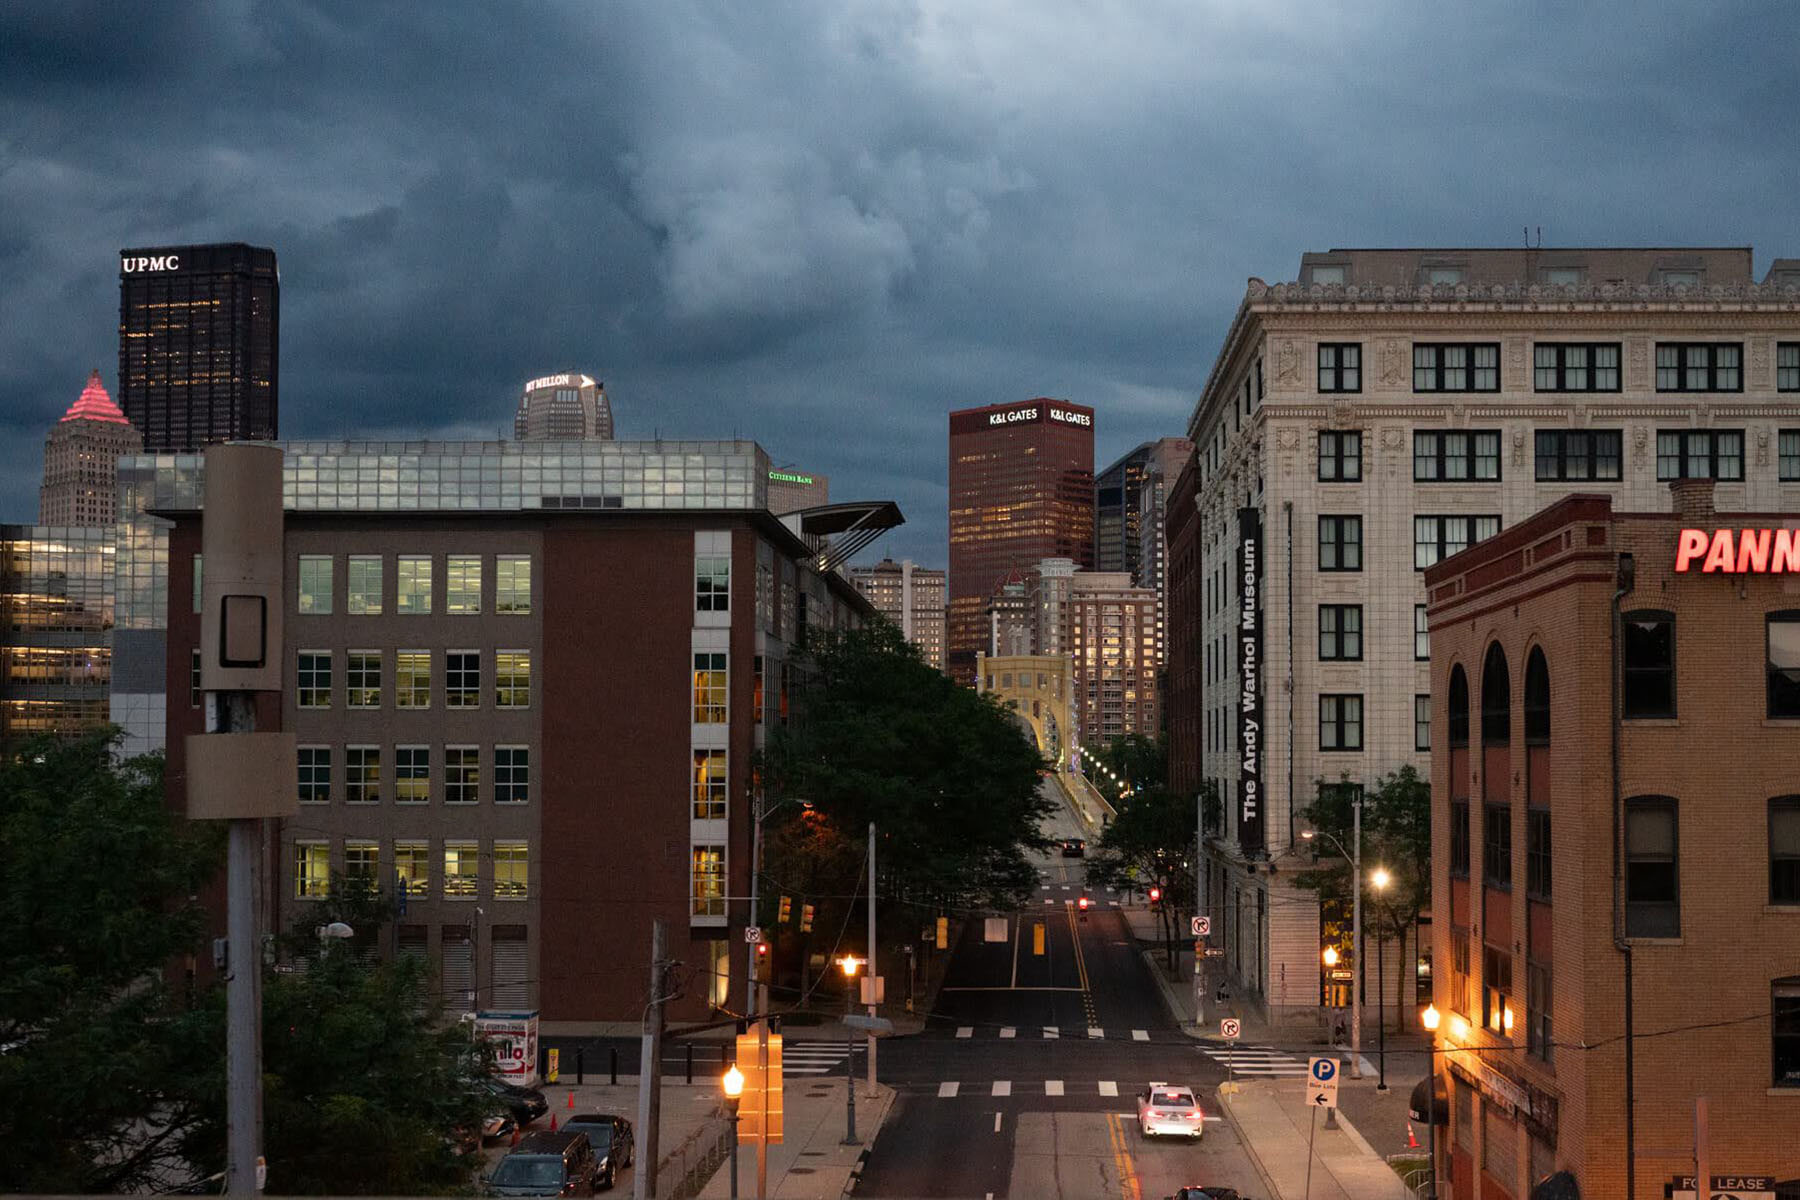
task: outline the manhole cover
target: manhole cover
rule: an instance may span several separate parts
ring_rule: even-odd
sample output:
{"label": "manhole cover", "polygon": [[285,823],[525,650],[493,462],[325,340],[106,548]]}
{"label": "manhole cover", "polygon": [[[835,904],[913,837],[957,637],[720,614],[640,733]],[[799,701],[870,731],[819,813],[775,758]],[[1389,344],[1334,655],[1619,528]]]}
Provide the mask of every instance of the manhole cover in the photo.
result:
{"label": "manhole cover", "polygon": [[815,1169],[808,1167],[790,1167],[788,1173],[791,1174],[799,1174],[803,1175],[808,1174],[815,1173]]}
{"label": "manhole cover", "polygon": [[807,1152],[801,1152],[801,1156],[806,1157],[820,1157],[825,1155],[825,1152],[805,1151]]}

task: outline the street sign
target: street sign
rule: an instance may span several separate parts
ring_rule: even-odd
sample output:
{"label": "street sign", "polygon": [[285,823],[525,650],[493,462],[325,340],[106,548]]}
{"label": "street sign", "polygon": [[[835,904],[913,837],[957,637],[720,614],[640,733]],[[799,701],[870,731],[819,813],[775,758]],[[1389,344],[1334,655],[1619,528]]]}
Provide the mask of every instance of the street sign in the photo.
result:
{"label": "street sign", "polygon": [[1306,1104],[1318,1107],[1336,1108],[1337,1102],[1339,1068],[1336,1058],[1316,1056],[1309,1058],[1306,1085]]}
{"label": "street sign", "polygon": [[1190,920],[1190,935],[1197,938],[1210,936],[1211,921],[1209,916],[1195,915]]}
{"label": "street sign", "polygon": [[1240,1036],[1240,1020],[1228,1018],[1220,1020],[1220,1036],[1234,1040]]}
{"label": "street sign", "polygon": [[893,1025],[891,1021],[885,1018],[856,1015],[850,1015],[843,1018],[843,1023],[850,1028],[864,1030],[878,1035],[889,1034],[893,1033]]}
{"label": "street sign", "polygon": [[755,926],[747,926],[744,931],[744,938],[745,942],[752,945],[759,944],[764,941],[764,934],[762,928]]}
{"label": "street sign", "polygon": [[1204,952],[1204,958],[1221,958],[1225,956],[1225,951],[1223,947],[1207,947]]}

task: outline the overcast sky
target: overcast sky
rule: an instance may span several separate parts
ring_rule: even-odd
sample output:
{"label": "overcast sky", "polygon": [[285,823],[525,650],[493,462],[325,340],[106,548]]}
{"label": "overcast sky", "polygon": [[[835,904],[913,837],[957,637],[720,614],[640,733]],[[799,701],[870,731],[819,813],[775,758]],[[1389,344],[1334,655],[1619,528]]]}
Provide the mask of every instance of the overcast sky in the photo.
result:
{"label": "overcast sky", "polygon": [[1249,278],[1294,279],[1302,250],[1381,245],[1520,245],[1522,226],[1542,226],[1544,244],[1755,245],[1758,276],[1774,255],[1800,255],[1796,4],[1327,4],[1006,0],[613,0],[560,4],[62,0],[5,6],[0,30],[0,520],[35,521],[42,438],[96,365],[116,395],[119,248],[170,243],[242,240],[276,248],[282,272],[282,436],[492,437],[507,430],[524,379],[571,368],[605,379],[621,438],[753,436],[780,462],[830,474],[834,498],[894,498],[909,520],[874,550],[944,564],[946,411],[1049,394],[1096,407],[1098,466],[1151,437],[1179,434]]}

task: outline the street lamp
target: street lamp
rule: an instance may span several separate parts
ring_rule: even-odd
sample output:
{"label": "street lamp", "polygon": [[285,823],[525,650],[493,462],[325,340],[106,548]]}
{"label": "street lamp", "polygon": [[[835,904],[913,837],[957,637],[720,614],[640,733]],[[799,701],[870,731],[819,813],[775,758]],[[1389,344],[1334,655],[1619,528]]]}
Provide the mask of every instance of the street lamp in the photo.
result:
{"label": "street lamp", "polygon": [[1357,881],[1353,891],[1353,913],[1352,952],[1355,957],[1355,970],[1352,977],[1351,1078],[1362,1079],[1360,1048],[1362,1017],[1362,967],[1360,957],[1362,946],[1362,921],[1360,853],[1361,798],[1353,799],[1355,853],[1348,852],[1334,835],[1321,830],[1301,830],[1302,840],[1311,840],[1320,835],[1336,846],[1340,854],[1351,860],[1353,877]]}
{"label": "street lamp", "polygon": [[[846,1060],[847,1130],[842,1144],[847,1145],[861,1144],[856,1135],[855,1120],[853,1059],[854,1051],[854,1033],[846,1023]],[[847,954],[838,961],[846,981],[847,1014],[854,1013],[856,1001],[856,975],[860,964],[857,958]]]}
{"label": "street lamp", "polygon": [[1426,1123],[1428,1127],[1428,1151],[1430,1158],[1430,1175],[1431,1185],[1427,1200],[1436,1200],[1438,1175],[1436,1148],[1436,1072],[1435,1059],[1438,1052],[1436,1032],[1442,1019],[1434,1004],[1427,1006],[1421,1016],[1423,1026],[1431,1036],[1429,1046]]}
{"label": "street lamp", "polygon": [[738,1140],[739,1106],[744,1084],[744,1076],[734,1063],[722,1077],[721,1084],[729,1116],[730,1128],[729,1200],[738,1200]]}
{"label": "street lamp", "polygon": [[[1378,961],[1378,1032],[1379,1081],[1376,1090],[1381,1093],[1388,1090],[1385,1081],[1385,993],[1384,940],[1378,931],[1377,941]],[[1370,883],[1379,897],[1384,894],[1391,881],[1391,876],[1385,868],[1377,867],[1371,874]]]}

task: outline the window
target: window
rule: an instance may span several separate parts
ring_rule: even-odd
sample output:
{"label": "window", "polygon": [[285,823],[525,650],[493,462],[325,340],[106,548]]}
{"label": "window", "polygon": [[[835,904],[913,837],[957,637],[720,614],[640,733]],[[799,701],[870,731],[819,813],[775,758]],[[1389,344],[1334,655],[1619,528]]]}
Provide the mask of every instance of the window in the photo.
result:
{"label": "window", "polygon": [[763,722],[764,706],[764,659],[762,655],[756,655],[753,659],[753,723],[760,726]]}
{"label": "window", "polygon": [[300,803],[324,804],[331,800],[331,751],[329,747],[319,746],[300,746],[298,750],[298,798]]}
{"label": "window", "polygon": [[1489,1031],[1510,1036],[1513,1019],[1511,1007],[1512,981],[1512,957],[1504,948],[1484,944],[1483,963],[1483,990],[1482,1021]]}
{"label": "window", "polygon": [[428,843],[423,841],[397,841],[395,845],[395,872],[397,884],[409,896],[422,896],[427,894],[430,880]]}
{"label": "window", "polygon": [[1345,281],[1345,267],[1341,265],[1317,265],[1309,268],[1309,282],[1316,285],[1342,285]]}
{"label": "window", "polygon": [[446,899],[473,899],[477,896],[479,871],[479,843],[462,841],[445,841],[444,846],[444,875],[443,894]]}
{"label": "window", "polygon": [[329,845],[321,841],[295,842],[294,874],[295,882],[295,898],[300,899],[324,899],[330,895],[330,870]]}
{"label": "window", "polygon": [[415,556],[401,555],[397,561],[396,612],[402,614],[430,614],[432,610],[432,559],[428,556]]}
{"label": "window", "polygon": [[727,654],[720,652],[700,652],[694,654],[694,723],[724,723],[728,721],[727,674]]}
{"label": "window", "polygon": [[1800,905],[1800,796],[1790,795],[1769,801],[1769,904]]}
{"label": "window", "polygon": [[479,748],[474,746],[445,746],[445,804],[473,804],[479,801]]}
{"label": "window", "polygon": [[1620,346],[1615,343],[1595,344],[1538,344],[1534,346],[1534,389],[1540,392],[1620,392]]}
{"label": "window", "polygon": [[1319,567],[1320,571],[1353,572],[1362,570],[1362,529],[1360,516],[1320,516],[1318,520],[1319,536]]}
{"label": "window", "polygon": [[1512,884],[1512,839],[1510,809],[1508,805],[1488,804],[1484,806],[1484,881],[1488,886],[1509,891]]}
{"label": "window", "polygon": [[201,652],[197,649],[191,651],[189,687],[190,707],[199,708],[203,702],[202,671],[202,659]]}
{"label": "window", "polygon": [[1679,288],[1694,288],[1699,286],[1702,280],[1702,274],[1699,270],[1685,269],[1665,269],[1658,271],[1658,282],[1666,287]]}
{"label": "window", "polygon": [[297,705],[302,708],[324,709],[330,707],[332,691],[332,657],[329,651],[302,651],[297,652]]}
{"label": "window", "polygon": [[494,759],[495,804],[527,804],[530,797],[530,752],[527,746],[495,746]]}
{"label": "window", "polygon": [[1783,429],[1778,432],[1778,480],[1784,482],[1800,482],[1800,429]]}
{"label": "window", "polygon": [[497,899],[525,899],[528,894],[528,842],[495,842],[493,851],[494,869],[494,894]]}
{"label": "window", "polygon": [[529,556],[512,556],[502,555],[496,557],[496,591],[495,612],[502,614],[526,615],[531,612],[532,563]]}
{"label": "window", "polygon": [[348,746],[346,750],[346,804],[374,804],[380,801],[379,789],[381,781],[380,748],[376,746]]}
{"label": "window", "polygon": [[1321,343],[1318,348],[1318,391],[1323,392],[1360,392],[1360,343]]}
{"label": "window", "polygon": [[1428,661],[1430,657],[1430,641],[1427,605],[1417,603],[1414,607],[1414,661]]}
{"label": "window", "polygon": [[722,750],[695,749],[693,753],[694,769],[693,796],[693,817],[700,820],[723,819],[727,816],[726,807],[727,791],[726,752]]}
{"label": "window", "polygon": [[1320,750],[1325,751],[1357,751],[1362,749],[1362,726],[1363,696],[1354,694],[1329,694],[1320,696]]}
{"label": "window", "polygon": [[1767,623],[1767,714],[1769,718],[1789,719],[1800,718],[1800,610],[1787,610],[1768,614]]}
{"label": "window", "polygon": [[1800,391],[1800,343],[1778,343],[1776,354],[1776,382],[1777,390],[1783,392]]}
{"label": "window", "polygon": [[332,614],[332,560],[331,556],[300,555],[298,569],[298,610],[299,614],[328,615]]}
{"label": "window", "polygon": [[1536,480],[1541,481],[1618,481],[1622,474],[1622,432],[1614,430],[1538,430],[1535,434]]}
{"label": "window", "polygon": [[379,890],[379,844],[371,842],[347,842],[345,850],[345,881],[353,893],[372,894]]}
{"label": "window", "polygon": [[1533,808],[1527,810],[1527,893],[1534,898],[1548,900],[1552,895],[1551,882],[1551,814],[1547,809]]}
{"label": "window", "polygon": [[451,555],[446,557],[446,612],[455,615],[472,615],[481,613],[481,557]]}
{"label": "window", "polygon": [[1428,752],[1431,748],[1430,730],[1431,722],[1431,698],[1429,694],[1416,694],[1414,706],[1415,751]]}
{"label": "window", "polygon": [[1362,451],[1360,431],[1321,431],[1318,435],[1318,480],[1328,482],[1359,482],[1362,477]]}
{"label": "window", "polygon": [[1470,932],[1467,927],[1452,926],[1450,937],[1451,943],[1452,991],[1451,1003],[1458,1011],[1469,1012],[1467,986],[1471,968],[1471,955]]}
{"label": "window", "polygon": [[1656,350],[1656,388],[1658,392],[1738,392],[1742,390],[1741,363],[1743,350],[1739,344],[1713,343],[1658,343]]}
{"label": "window", "polygon": [[1469,516],[1455,515],[1415,516],[1415,570],[1423,570],[1499,532],[1501,519],[1498,515]]}
{"label": "window", "polygon": [[526,650],[497,651],[495,657],[495,704],[502,708],[523,708],[529,706],[531,694],[531,654]]}
{"label": "window", "polygon": [[730,555],[716,555],[702,554],[695,557],[696,587],[696,598],[695,603],[697,612],[729,612],[730,573]]}
{"label": "window", "polygon": [[1499,431],[1424,431],[1414,432],[1414,481],[1492,481],[1501,479]]}
{"label": "window", "polygon": [[1470,873],[1471,855],[1470,822],[1470,807],[1467,801],[1455,801],[1450,805],[1451,827],[1450,831],[1451,859],[1450,869],[1452,874],[1466,879]]}
{"label": "window", "polygon": [[446,706],[452,708],[467,708],[479,706],[481,687],[480,651],[476,650],[454,650],[446,652]]}
{"label": "window", "polygon": [[197,615],[203,613],[203,555],[194,554],[191,561],[191,611]]}
{"label": "window", "polygon": [[1550,741],[1550,697],[1547,664],[1541,647],[1534,647],[1528,661],[1525,685],[1524,709],[1526,741],[1528,745],[1548,745]]}
{"label": "window", "polygon": [[1633,937],[1677,937],[1680,933],[1677,802],[1664,797],[1637,797],[1625,801],[1626,899],[1626,934]]}
{"label": "window", "polygon": [[1484,746],[1503,746],[1510,744],[1510,723],[1511,707],[1510,676],[1505,654],[1497,642],[1491,644],[1484,659],[1481,698],[1481,738]]}
{"label": "window", "polygon": [[1527,1053],[1549,1063],[1552,1057],[1553,1037],[1551,968],[1547,963],[1527,960]]}
{"label": "window", "polygon": [[692,848],[692,895],[691,914],[695,916],[725,916],[725,868],[724,847],[720,845],[697,845]]}
{"label": "window", "polygon": [[432,678],[432,657],[430,652],[425,650],[398,650],[396,654],[396,707],[425,709],[431,706]]}
{"label": "window", "polygon": [[1641,610],[1622,614],[1622,688],[1621,711],[1624,718],[1673,718],[1676,714],[1674,680],[1675,650],[1674,613]]}
{"label": "window", "polygon": [[1776,979],[1772,984],[1773,1082],[1774,1087],[1791,1088],[1800,1087],[1800,976]]}
{"label": "window", "polygon": [[1451,286],[1462,283],[1466,277],[1464,268],[1457,266],[1427,266],[1422,271],[1422,282],[1436,286]]}
{"label": "window", "polygon": [[380,706],[382,694],[382,661],[380,652],[373,650],[352,650],[347,653],[346,679],[347,685],[347,706],[351,708],[375,708]]}
{"label": "window", "polygon": [[396,803],[424,803],[430,800],[430,751],[428,746],[418,745],[402,745],[395,748]]}
{"label": "window", "polygon": [[347,612],[352,615],[379,615],[382,611],[383,561],[380,555],[349,555],[348,564]]}
{"label": "window", "polygon": [[1413,351],[1413,379],[1415,392],[1494,392],[1499,390],[1498,344],[1415,344]]}
{"label": "window", "polygon": [[1362,607],[1357,605],[1320,605],[1319,610],[1319,658],[1325,661],[1359,661],[1362,657]]}
{"label": "window", "polygon": [[1721,481],[1742,481],[1744,432],[1725,430],[1698,430],[1676,431],[1659,430],[1657,437],[1657,468],[1659,481],[1679,479],[1713,479]]}
{"label": "window", "polygon": [[[1542,283],[1553,286],[1577,286],[1583,282],[1584,270],[1579,267],[1546,267],[1542,273]],[[1550,1172],[1546,1171],[1541,1174],[1548,1174]],[[1533,1177],[1541,1178],[1540,1174]]]}

